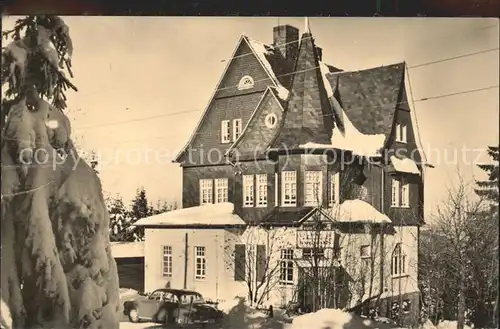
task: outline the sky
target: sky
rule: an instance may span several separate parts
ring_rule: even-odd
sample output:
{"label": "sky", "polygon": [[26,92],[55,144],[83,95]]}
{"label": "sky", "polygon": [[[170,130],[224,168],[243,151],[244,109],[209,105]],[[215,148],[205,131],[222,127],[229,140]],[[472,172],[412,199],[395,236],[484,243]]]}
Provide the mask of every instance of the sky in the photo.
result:
{"label": "sky", "polygon": [[[170,161],[185,144],[205,109],[241,34],[251,37],[265,43],[272,43],[272,27],[281,24],[290,24],[304,31],[304,18],[239,17],[96,17],[72,16],[63,18],[69,28],[74,47],[73,60],[74,84],[79,88],[78,92],[68,91],[68,114],[72,121],[72,135],[83,151],[97,150],[100,155],[100,176],[106,193],[121,194],[125,200],[130,200],[141,185],[145,188],[150,200],[164,199],[181,202],[182,178],[180,166]],[[409,79],[415,102],[412,107],[422,146],[430,163],[436,167],[425,170],[425,211],[427,217],[446,195],[447,189],[457,183],[458,171],[465,180],[484,179],[485,175],[475,164],[489,161],[484,151],[487,145],[499,145],[499,23],[498,19],[470,18],[322,18],[310,17],[308,22],[317,46],[323,47],[323,62],[347,70],[357,70],[405,61],[409,67]],[[3,29],[12,28],[16,17],[3,17]],[[446,60],[473,53],[477,54]],[[498,87],[475,91],[494,86]]]}

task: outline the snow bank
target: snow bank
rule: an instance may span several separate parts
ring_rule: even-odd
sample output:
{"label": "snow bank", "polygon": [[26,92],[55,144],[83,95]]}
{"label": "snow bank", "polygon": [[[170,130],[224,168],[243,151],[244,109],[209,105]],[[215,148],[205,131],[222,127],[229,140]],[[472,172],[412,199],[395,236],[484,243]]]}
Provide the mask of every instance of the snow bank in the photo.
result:
{"label": "snow bank", "polygon": [[322,72],[322,78],[325,89],[327,93],[328,98],[333,97],[333,88],[332,88],[330,83],[326,76],[326,75],[330,73],[330,71],[326,64],[320,61],[319,63],[321,74]]}
{"label": "snow bank", "polygon": [[379,323],[366,319],[357,316],[338,309],[322,309],[316,312],[298,316],[293,321],[290,329],[301,329],[305,328],[316,329],[321,329],[325,328],[334,329],[357,328],[355,329],[374,328],[382,329],[391,328],[399,328],[398,326],[391,324],[383,323]]}
{"label": "snow bank", "polygon": [[123,298],[131,296],[137,295],[140,293],[136,290],[127,288],[120,288],[119,293],[119,294],[120,299]]}
{"label": "snow bank", "polygon": [[[439,323],[436,328],[439,329],[456,329],[458,326],[458,322],[456,321],[450,321],[446,320]],[[471,329],[471,327],[464,324],[464,329]]]}
{"label": "snow bank", "polygon": [[209,204],[201,206],[192,207],[175,210],[152,216],[141,219],[134,223],[135,226],[149,226],[153,225],[158,226],[186,226],[193,225],[200,226],[223,225],[231,226],[232,225],[245,225],[245,223],[238,215],[234,214],[234,203],[226,202],[224,203]]}
{"label": "snow bank", "polygon": [[392,223],[388,216],[380,212],[371,205],[363,200],[356,199],[354,200],[346,200],[342,203],[329,208],[330,215],[336,220],[340,222],[358,222],[381,223]]}
{"label": "snow bank", "polygon": [[6,303],[5,303],[3,299],[1,299],[0,316],[0,327],[3,328],[8,329],[12,328],[12,320],[10,310]]}
{"label": "snow bank", "polygon": [[418,168],[416,163],[412,160],[408,158],[406,158],[400,159],[394,156],[390,156],[390,160],[393,166],[396,171],[401,172],[416,174],[420,174],[420,172]]}
{"label": "snow bank", "polygon": [[266,56],[267,55],[273,55],[272,51],[273,47],[262,43],[256,40],[246,37],[249,45],[259,60],[268,72],[271,77],[277,85],[278,96],[283,100],[287,100],[289,96],[289,92],[280,82],[275,74],[273,69]]}

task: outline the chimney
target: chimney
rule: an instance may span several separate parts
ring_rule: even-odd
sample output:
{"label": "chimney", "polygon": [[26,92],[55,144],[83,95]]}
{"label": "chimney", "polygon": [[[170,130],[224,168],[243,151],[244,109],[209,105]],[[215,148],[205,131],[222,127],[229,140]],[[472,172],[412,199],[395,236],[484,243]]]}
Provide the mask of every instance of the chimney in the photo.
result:
{"label": "chimney", "polygon": [[281,53],[286,60],[293,65],[298,52],[299,42],[299,30],[293,26],[287,25],[280,25],[273,28],[273,42],[274,46],[278,48]]}
{"label": "chimney", "polygon": [[322,61],[322,48],[317,46],[316,45],[316,49],[318,60],[318,61]]}

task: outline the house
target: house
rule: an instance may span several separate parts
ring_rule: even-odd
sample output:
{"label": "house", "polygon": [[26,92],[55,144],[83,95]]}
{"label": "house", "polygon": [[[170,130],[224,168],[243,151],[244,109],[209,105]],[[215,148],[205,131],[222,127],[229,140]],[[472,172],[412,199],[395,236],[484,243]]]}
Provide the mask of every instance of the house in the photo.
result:
{"label": "house", "polygon": [[116,262],[120,286],[122,288],[133,289],[139,291],[144,291],[144,275],[145,271],[144,262],[144,242],[111,242],[111,253]]}
{"label": "house", "polygon": [[[423,157],[417,147],[418,136],[414,127],[405,84],[405,62],[357,71],[345,71],[322,62],[322,48],[318,47],[307,23],[300,38],[298,29],[288,25],[275,26],[272,45],[263,44],[244,35],[240,38],[202,117],[185,147],[174,159],[183,169],[183,209],[141,220],[139,224],[146,228],[146,288],[150,289],[166,284],[167,278],[184,278],[182,282],[173,281],[174,285],[198,289],[212,298],[225,299],[242,289],[253,290],[251,298],[267,304],[284,305],[293,300],[306,306],[347,308],[374,301],[381,315],[396,315],[408,322],[419,314],[418,259],[419,228],[423,223]],[[194,221],[167,217],[183,211],[199,217]],[[166,277],[162,268],[171,261],[173,265]],[[206,269],[206,276],[201,279],[199,268]]]}

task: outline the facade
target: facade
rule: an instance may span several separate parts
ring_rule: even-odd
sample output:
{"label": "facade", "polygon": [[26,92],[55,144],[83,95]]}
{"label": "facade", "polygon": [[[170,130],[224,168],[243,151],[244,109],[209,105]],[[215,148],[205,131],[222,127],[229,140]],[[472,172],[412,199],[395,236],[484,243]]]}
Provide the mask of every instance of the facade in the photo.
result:
{"label": "facade", "polygon": [[[217,263],[218,275],[207,273],[220,279],[192,285],[222,299],[221,290],[229,293],[250,286],[264,293],[260,302],[279,305],[294,301],[321,307],[350,307],[375,300],[380,313],[387,316],[395,310],[405,319],[419,313],[418,258],[419,227],[423,224],[423,159],[417,148],[418,137],[414,127],[405,85],[405,62],[357,71],[345,71],[322,62],[322,49],[316,45],[308,26],[299,38],[299,29],[285,25],[273,28],[273,45],[265,45],[246,36],[241,37],[199,123],[185,147],[174,160],[183,168],[183,208],[204,209],[219,204],[232,204],[232,213],[248,226],[244,231],[232,227],[154,226],[146,223],[146,253],[153,261],[146,260],[146,284],[160,282],[156,268],[162,264],[160,245],[149,241],[176,241],[175,245],[187,244],[182,238],[191,234],[194,241],[214,253],[207,262]],[[322,277],[323,287],[307,287],[311,275],[316,279]],[[194,257],[195,263],[185,265],[182,270],[197,263],[193,249],[183,254]],[[223,248],[226,261],[221,261],[220,254],[214,251]],[[264,289],[260,283],[269,271],[275,276],[268,275]],[[325,294],[335,296],[329,300],[321,299]]]}

